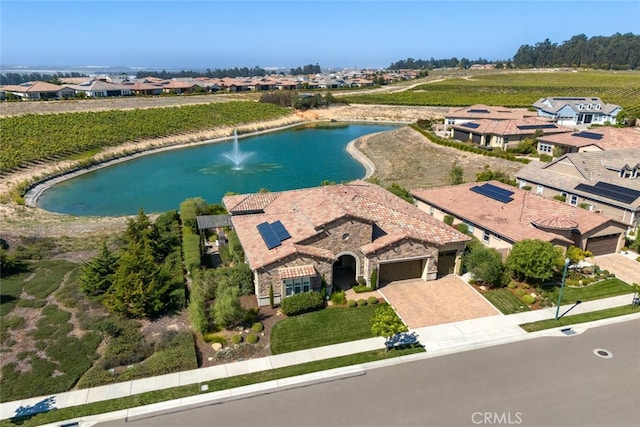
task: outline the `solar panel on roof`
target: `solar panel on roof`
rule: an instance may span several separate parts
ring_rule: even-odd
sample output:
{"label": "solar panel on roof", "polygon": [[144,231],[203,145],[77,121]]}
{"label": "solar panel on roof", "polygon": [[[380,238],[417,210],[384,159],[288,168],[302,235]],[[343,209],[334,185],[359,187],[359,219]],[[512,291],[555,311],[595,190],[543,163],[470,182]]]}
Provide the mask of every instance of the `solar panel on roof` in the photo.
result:
{"label": "solar panel on roof", "polygon": [[594,186],[583,184],[578,184],[575,188],[575,190],[582,191],[614,200],[624,203],[629,204],[636,200],[640,195],[640,191],[634,190],[617,185],[599,182]]}
{"label": "solar panel on roof", "polygon": [[278,220],[271,224],[270,225],[275,234],[279,240],[281,242],[290,238],[292,237],[281,222],[282,221]]}
{"label": "solar panel on roof", "polygon": [[257,224],[257,228],[262,238],[266,245],[269,250],[273,248],[277,247],[281,245],[280,239],[279,239],[267,221],[258,225]]}
{"label": "solar panel on roof", "polygon": [[508,203],[514,200],[510,196],[514,194],[514,192],[487,183],[481,186],[473,186],[470,190],[476,193],[504,203]]}
{"label": "solar panel on roof", "polygon": [[461,126],[469,128],[475,129],[479,127],[480,125],[475,123],[469,122],[461,124]]}
{"label": "solar panel on roof", "polygon": [[597,140],[603,139],[603,135],[601,134],[590,132],[583,131],[581,132],[572,134],[572,136],[590,139]]}
{"label": "solar panel on roof", "polygon": [[466,112],[473,113],[482,113],[486,114],[490,113],[490,111],[485,109],[471,109]]}
{"label": "solar panel on roof", "polygon": [[520,125],[516,126],[518,129],[523,130],[544,129],[555,129],[558,127],[554,124],[536,124],[534,125]]}

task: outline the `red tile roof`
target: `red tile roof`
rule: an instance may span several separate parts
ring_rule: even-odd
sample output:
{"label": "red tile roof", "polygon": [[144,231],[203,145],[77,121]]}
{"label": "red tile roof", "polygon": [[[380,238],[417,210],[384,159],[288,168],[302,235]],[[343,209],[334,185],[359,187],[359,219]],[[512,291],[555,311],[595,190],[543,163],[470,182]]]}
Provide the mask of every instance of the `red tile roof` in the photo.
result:
{"label": "red tile roof", "polygon": [[[328,250],[302,243],[324,231],[325,226],[330,229],[332,222],[345,218],[376,225],[385,231],[386,235],[359,248],[366,254],[379,249],[392,242],[404,239],[413,239],[436,246],[468,241],[469,237],[448,226],[377,185],[358,180],[347,184],[333,185],[274,193],[263,193],[229,196],[223,198],[223,203],[232,215],[231,220],[237,232],[250,265],[254,269],[262,268],[291,255],[304,254],[327,259],[336,259],[335,254]],[[266,222],[272,223],[280,220],[292,237],[281,242],[281,245],[269,250],[257,230],[257,225]]]}
{"label": "red tile roof", "polygon": [[578,229],[582,235],[610,221],[610,219],[602,215],[564,203],[550,199],[495,181],[489,183],[513,192],[512,201],[504,203],[474,192],[469,189],[482,183],[469,183],[453,186],[413,191],[412,194],[417,198],[446,211],[455,216],[501,236],[510,241],[515,242],[525,239],[538,239],[546,241],[561,240],[571,243],[570,241],[558,235],[536,228],[533,224],[565,231],[569,227]]}
{"label": "red tile roof", "polygon": [[306,265],[302,266],[298,266],[283,268],[279,268],[278,271],[281,280],[286,279],[308,276],[310,277],[316,275],[316,271],[314,265]]}
{"label": "red tile roof", "polygon": [[[636,128],[616,128],[608,126],[596,128],[564,134],[550,135],[544,135],[538,138],[538,141],[558,145],[570,146],[579,148],[589,146],[596,146],[603,150],[612,150],[630,148],[640,148],[640,129]],[[583,131],[592,134],[600,135],[600,139],[588,138],[579,136]]]}

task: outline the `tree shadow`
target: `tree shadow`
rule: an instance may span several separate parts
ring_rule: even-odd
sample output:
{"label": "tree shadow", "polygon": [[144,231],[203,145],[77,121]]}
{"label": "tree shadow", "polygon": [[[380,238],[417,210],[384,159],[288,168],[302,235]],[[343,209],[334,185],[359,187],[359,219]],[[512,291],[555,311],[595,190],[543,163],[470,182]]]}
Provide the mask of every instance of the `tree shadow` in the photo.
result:
{"label": "tree shadow", "polygon": [[22,425],[26,421],[38,414],[50,411],[51,409],[55,409],[55,396],[51,396],[40,401],[32,405],[21,406],[17,408],[14,415],[10,420],[12,424]]}

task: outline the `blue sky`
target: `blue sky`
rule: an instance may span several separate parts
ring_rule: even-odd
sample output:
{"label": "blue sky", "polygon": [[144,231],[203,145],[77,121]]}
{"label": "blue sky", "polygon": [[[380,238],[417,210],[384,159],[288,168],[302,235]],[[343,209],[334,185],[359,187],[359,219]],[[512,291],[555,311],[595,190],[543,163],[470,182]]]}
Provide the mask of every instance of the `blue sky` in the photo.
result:
{"label": "blue sky", "polygon": [[318,63],[323,67],[385,67],[396,61],[410,57],[418,59],[459,57],[497,59],[510,58],[522,44],[534,44],[547,38],[559,44],[575,35],[608,36],[617,32],[640,34],[640,2],[636,0],[620,1],[573,0],[539,1],[386,1],[368,0],[336,1],[214,1],[166,1],[160,0],[64,1],[0,0],[0,65],[47,65],[51,66],[108,65],[188,69],[242,67],[292,67]]}

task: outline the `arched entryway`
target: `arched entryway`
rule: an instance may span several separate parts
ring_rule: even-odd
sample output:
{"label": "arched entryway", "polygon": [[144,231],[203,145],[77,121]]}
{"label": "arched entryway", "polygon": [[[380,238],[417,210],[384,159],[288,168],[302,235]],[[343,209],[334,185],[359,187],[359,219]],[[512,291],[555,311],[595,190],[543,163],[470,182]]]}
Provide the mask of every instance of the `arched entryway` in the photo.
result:
{"label": "arched entryway", "polygon": [[344,290],[345,290],[357,283],[357,273],[359,270],[359,261],[358,257],[351,253],[342,253],[338,255],[338,259],[334,263],[332,273],[334,290],[336,286]]}

